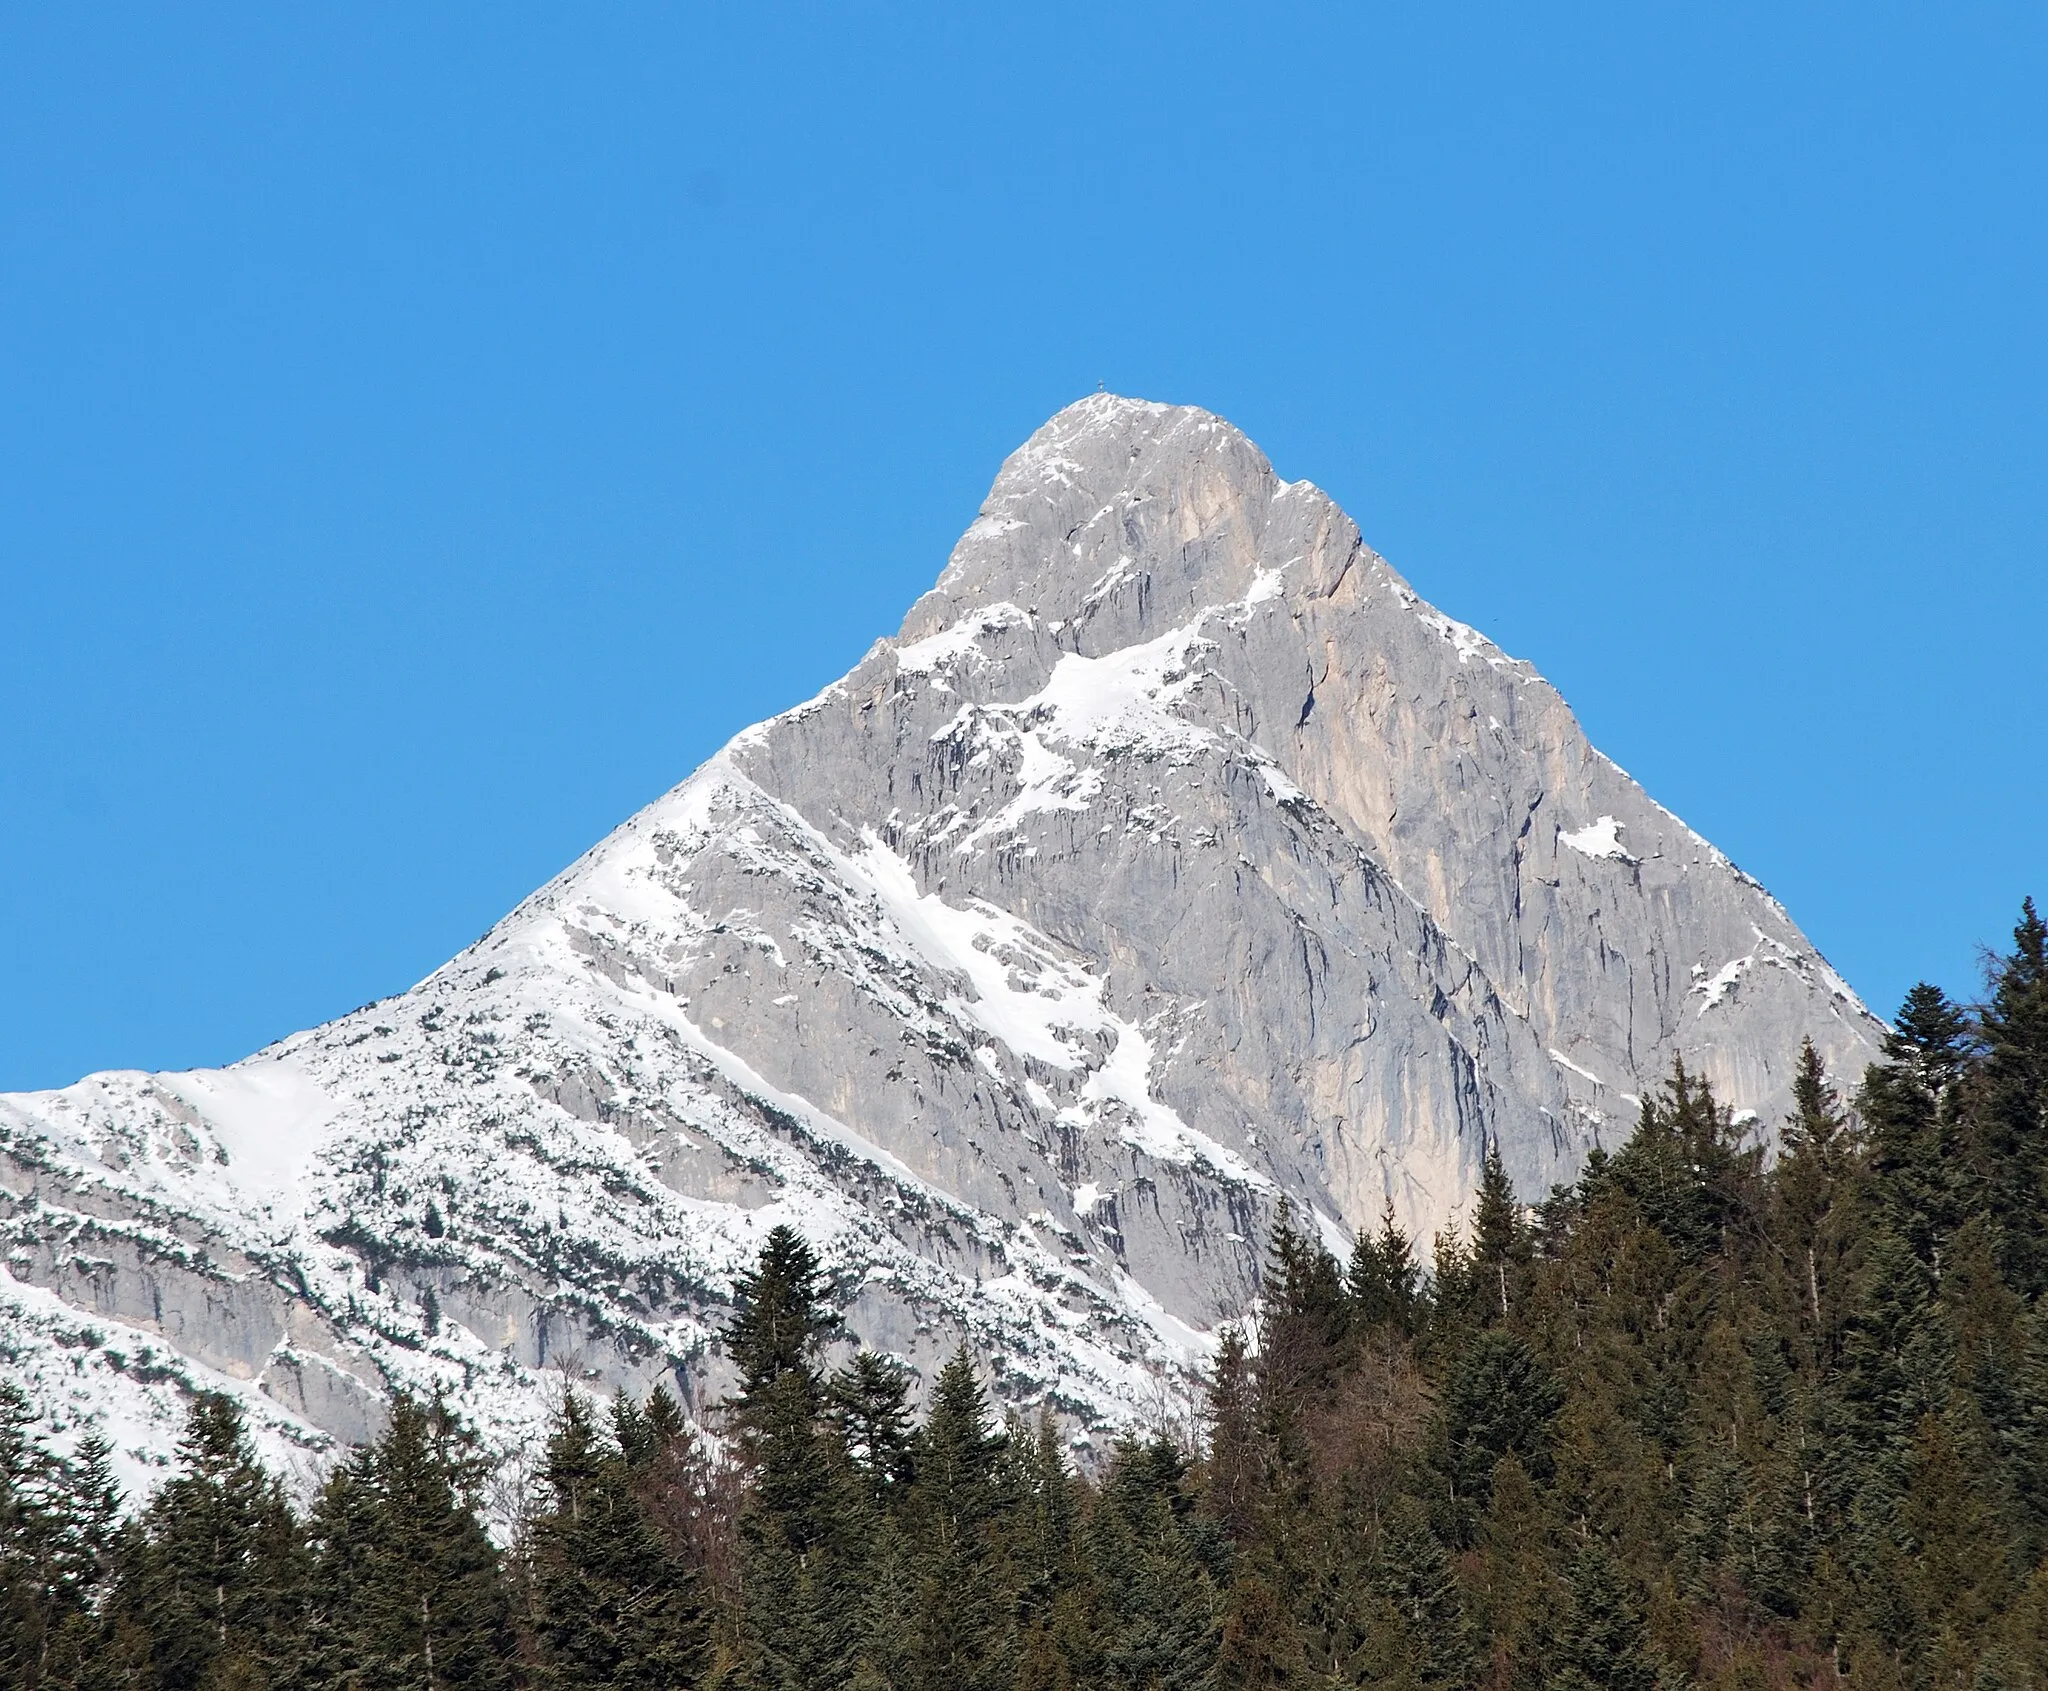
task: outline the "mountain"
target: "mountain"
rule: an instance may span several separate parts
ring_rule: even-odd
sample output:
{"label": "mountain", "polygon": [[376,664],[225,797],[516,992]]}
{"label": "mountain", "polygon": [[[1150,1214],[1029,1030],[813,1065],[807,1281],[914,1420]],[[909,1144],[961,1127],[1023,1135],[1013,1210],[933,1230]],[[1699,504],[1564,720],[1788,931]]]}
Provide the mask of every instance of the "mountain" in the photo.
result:
{"label": "mountain", "polygon": [[387,1387],[442,1388],[507,1452],[531,1441],[552,1375],[637,1388],[668,1375],[700,1409],[728,1383],[716,1340],[733,1276],[778,1221],[800,1226],[828,1262],[850,1332],[925,1369],[966,1336],[1004,1399],[1053,1401],[1083,1427],[1113,1424],[1163,1392],[1255,1295],[1264,1234],[1283,1194],[1339,1249],[1386,1204],[1418,1235],[1456,1219],[1490,1141],[1529,1200],[1630,1131],[1640,1094],[1681,1058],[1767,1125],[1782,1116],[1802,1035],[1848,1083],[1875,1054],[1880,1027],[1769,895],[1590,746],[1561,697],[1532,668],[1423,602],[1320,489],[1281,480],[1246,437],[1207,412],[1096,395],[1059,413],[1009,459],[933,590],[841,682],[735,740],[418,986],[217,1071],[98,1074],[61,1091],[0,1097],[0,1352],[64,1425],[107,1422],[137,1479],[163,1460],[186,1390],[236,1390],[275,1457],[308,1461],[375,1428]]}

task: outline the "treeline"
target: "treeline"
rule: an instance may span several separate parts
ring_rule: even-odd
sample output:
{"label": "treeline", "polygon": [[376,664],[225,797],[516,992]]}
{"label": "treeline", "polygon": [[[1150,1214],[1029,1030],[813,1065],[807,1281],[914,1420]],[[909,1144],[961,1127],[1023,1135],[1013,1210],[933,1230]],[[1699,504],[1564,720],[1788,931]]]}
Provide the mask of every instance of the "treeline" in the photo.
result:
{"label": "treeline", "polygon": [[1639,1691],[1696,1686],[2048,1688],[2048,935],[2030,903],[1976,1008],[1917,986],[1849,1109],[1808,1046],[1775,1162],[1698,1078],[1676,1069],[1623,1147],[1529,1206],[1489,1155],[1468,1235],[1438,1237],[1427,1271],[1390,1219],[1339,1263],[1282,1211],[1255,1329],[1223,1335],[1199,1427],[1125,1437],[1092,1480],[1075,1474],[1053,1421],[994,1418],[964,1351],[943,1369],[915,1426],[906,1374],[868,1351],[830,1375],[820,1362],[833,1329],[818,1263],[801,1237],[778,1229],[739,1289],[728,1460],[713,1458],[665,1393],[597,1416],[566,1395],[510,1549],[496,1548],[478,1520],[484,1478],[473,1442],[440,1405],[398,1400],[386,1435],[339,1467],[303,1518],[256,1462],[226,1400],[197,1403],[173,1478],[127,1520],[98,1443],[60,1462],[36,1444],[19,1394],[0,1393],[0,1671],[10,1686],[159,1691],[499,1687],[822,1691],[1186,1691],[1357,1686]]}

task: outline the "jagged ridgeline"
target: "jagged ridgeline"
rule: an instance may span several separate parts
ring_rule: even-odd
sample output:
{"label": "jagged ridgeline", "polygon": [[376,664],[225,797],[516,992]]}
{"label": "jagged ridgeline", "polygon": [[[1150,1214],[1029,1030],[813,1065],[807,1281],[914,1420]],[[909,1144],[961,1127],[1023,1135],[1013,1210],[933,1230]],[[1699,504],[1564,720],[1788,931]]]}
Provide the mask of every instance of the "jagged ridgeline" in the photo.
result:
{"label": "jagged ridgeline", "polygon": [[1059,413],[1009,460],[933,590],[842,682],[737,739],[418,987],[215,1072],[97,1075],[60,1092],[0,1098],[0,1334],[12,1376],[73,1435],[101,1426],[127,1483],[165,1472],[193,1393],[232,1394],[269,1459],[312,1469],[379,1432],[392,1391],[445,1399],[496,1453],[538,1441],[556,1375],[641,1398],[661,1383],[694,1415],[734,1383],[721,1338],[737,1278],[778,1225],[813,1243],[845,1334],[912,1367],[923,1391],[964,1341],[1001,1405],[1046,1406],[1107,1438],[1250,1310],[1278,1206],[1334,1249],[1385,1210],[1418,1238],[1464,1215],[1488,1146],[1524,1194],[1575,1180],[1595,1145],[1618,1146],[1676,1058],[1766,1125],[1786,1114],[1802,1038],[1852,1086],[1883,1032],[1770,897],[1597,753],[1536,671],[1421,601],[1317,487],[1282,480],[1246,437],[1208,413],[1099,395]]}
{"label": "jagged ridgeline", "polygon": [[1079,1475],[1053,1415],[998,1414],[964,1345],[939,1369],[920,1420],[907,1369],[866,1347],[835,1367],[841,1324],[818,1253],[793,1227],[775,1227],[737,1283],[726,1343],[734,1378],[714,1451],[665,1388],[603,1404],[565,1388],[525,1483],[497,1489],[498,1539],[482,1526],[488,1473],[446,1402],[399,1398],[382,1435],[335,1468],[305,1513],[256,1460],[231,1399],[197,1400],[171,1477],[129,1528],[100,1442],[61,1460],[36,1439],[19,1392],[0,1388],[0,1672],[10,1686],[180,1691],[202,1686],[842,1691],[1227,1691],[1292,1688],[2024,1688],[2048,1682],[2048,933],[2030,903],[1979,1007],[1916,987],[1852,1102],[1839,1099],[1812,1044],[1798,1050],[1777,1155],[1681,1059],[1643,1101],[1632,1133],[1531,1205],[1497,1152],[1482,1158],[1468,1233],[1439,1233],[1426,1266],[1391,1208],[1339,1258],[1289,1204],[1275,1217],[1257,1322],[1225,1329],[1194,1413],[1160,1412]]}

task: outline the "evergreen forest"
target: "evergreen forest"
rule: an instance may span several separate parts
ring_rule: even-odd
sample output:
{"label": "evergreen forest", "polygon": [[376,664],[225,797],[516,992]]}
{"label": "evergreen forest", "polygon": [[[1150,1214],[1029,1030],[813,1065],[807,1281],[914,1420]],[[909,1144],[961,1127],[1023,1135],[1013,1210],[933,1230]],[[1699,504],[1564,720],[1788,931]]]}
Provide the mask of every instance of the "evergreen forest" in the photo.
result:
{"label": "evergreen forest", "polygon": [[825,1274],[805,1239],[779,1228],[740,1285],[726,1346],[739,1381],[709,1442],[665,1391],[600,1407],[566,1390],[515,1517],[486,1530],[484,1457],[443,1403],[398,1398],[382,1437],[341,1461],[303,1511],[257,1460],[229,1399],[196,1400],[172,1476],[136,1509],[119,1495],[102,1442],[55,1453],[19,1391],[0,1385],[0,1681],[24,1691],[687,1691],[1238,1691],[1254,1687],[1640,1691],[1685,1687],[2048,1688],[2048,930],[2029,903],[1975,1006],[1919,985],[1898,1012],[1882,1061],[1839,1097],[1810,1046],[1798,1055],[1797,1113],[1767,1137],[1680,1067],[1644,1105],[1632,1136],[1549,1194],[1517,1194],[1490,1152],[1466,1229],[1419,1248],[1386,1219],[1340,1262],[1281,1210],[1255,1322],[1223,1333],[1198,1409],[1082,1452],[1052,1417],[997,1416],[964,1349],[937,1374],[916,1417],[910,1376],[885,1358],[837,1343]]}

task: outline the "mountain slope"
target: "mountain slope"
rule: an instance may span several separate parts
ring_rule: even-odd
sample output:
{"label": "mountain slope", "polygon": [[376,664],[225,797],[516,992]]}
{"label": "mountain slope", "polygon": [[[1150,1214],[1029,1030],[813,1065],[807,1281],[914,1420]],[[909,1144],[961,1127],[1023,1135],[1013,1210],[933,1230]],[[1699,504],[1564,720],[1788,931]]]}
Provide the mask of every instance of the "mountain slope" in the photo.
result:
{"label": "mountain slope", "polygon": [[1736,1104],[1776,1121],[1803,1034],[1848,1078],[1873,1055],[1878,1026],[1769,896],[1590,747],[1560,697],[1531,669],[1420,601],[1319,489],[1281,481],[1247,439],[1208,413],[1097,395],[1060,413],[1010,459],[932,593],[839,684],[734,741],[418,987],[214,1073],[97,1075],[60,1092],[0,1098],[0,1177],[10,1278],[0,1276],[0,1346],[64,1419],[110,1414],[138,1471],[161,1456],[180,1390],[227,1382],[251,1404],[278,1454],[362,1436],[388,1383],[444,1386],[505,1446],[531,1432],[548,1370],[635,1387],[672,1373],[698,1404],[724,1389],[715,1336],[731,1275],[779,1220],[801,1225],[833,1268],[852,1332],[923,1366],[968,1336],[1009,1399],[1047,1398],[1097,1426],[1128,1414],[1254,1296],[1264,1226],[1284,1192],[1339,1244],[1386,1203],[1421,1233],[1455,1216],[1490,1139],[1529,1198],[1628,1131],[1638,1094],[1682,1055]]}

